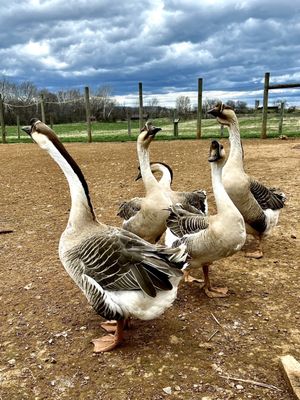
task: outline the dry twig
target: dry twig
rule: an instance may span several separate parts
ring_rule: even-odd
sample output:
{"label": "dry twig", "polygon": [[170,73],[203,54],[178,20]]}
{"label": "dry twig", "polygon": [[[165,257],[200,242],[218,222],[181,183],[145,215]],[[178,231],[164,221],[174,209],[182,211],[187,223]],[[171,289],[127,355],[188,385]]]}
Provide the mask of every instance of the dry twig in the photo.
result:
{"label": "dry twig", "polygon": [[220,330],[216,330],[216,331],[212,333],[210,337],[208,338],[207,342],[209,342],[219,331]]}
{"label": "dry twig", "polygon": [[220,375],[220,377],[231,380],[238,381],[251,384],[262,387],[275,390],[282,391],[282,390],[277,387],[276,386],[264,383],[252,380],[245,379],[232,377],[226,376],[224,376]]}
{"label": "dry twig", "polygon": [[218,325],[223,328],[219,321],[218,320],[212,312],[211,313],[211,314],[213,318]]}

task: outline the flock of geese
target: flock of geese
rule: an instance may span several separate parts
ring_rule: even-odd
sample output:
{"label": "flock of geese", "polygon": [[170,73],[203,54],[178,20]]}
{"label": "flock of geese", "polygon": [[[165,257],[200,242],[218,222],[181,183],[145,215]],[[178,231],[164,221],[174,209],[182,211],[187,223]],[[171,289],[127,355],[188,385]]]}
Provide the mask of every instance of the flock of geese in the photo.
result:
{"label": "flock of geese", "polygon": [[[212,287],[209,277],[209,267],[214,261],[232,255],[243,247],[248,232],[257,238],[258,248],[250,257],[262,258],[262,240],[277,223],[280,209],[284,206],[285,196],[275,189],[266,187],[246,174],[243,167],[243,150],[240,138],[238,121],[234,110],[219,102],[209,113],[215,117],[219,123],[227,126],[229,131],[230,151],[226,162],[224,147],[216,139],[211,142],[208,161],[210,162],[212,186],[218,212],[209,216],[205,191],[181,192],[173,191],[171,187],[173,175],[172,169],[162,162],[150,163],[149,146],[160,129],[147,122],[137,138],[137,151],[139,163],[139,173],[137,179],[142,179],[145,189],[145,195],[142,199],[137,197],[121,204],[118,214],[123,220],[122,228],[109,226],[97,220],[92,204],[87,183],[80,168],[51,129],[37,118],[31,120],[30,125],[22,128],[42,149],[46,150],[63,171],[68,182],[71,196],[71,207],[68,222],[59,242],[59,257],[65,269],[82,291],[96,312],[107,321],[101,324],[108,334],[93,340],[95,352],[111,351],[123,341],[123,332],[130,318],[149,320],[160,316],[175,300],[179,283],[184,275],[186,281],[194,281],[186,268],[203,267],[205,293],[211,297],[226,296],[227,288]],[[165,232],[165,245],[157,244]],[[161,175],[160,180],[155,177],[157,170]]]}

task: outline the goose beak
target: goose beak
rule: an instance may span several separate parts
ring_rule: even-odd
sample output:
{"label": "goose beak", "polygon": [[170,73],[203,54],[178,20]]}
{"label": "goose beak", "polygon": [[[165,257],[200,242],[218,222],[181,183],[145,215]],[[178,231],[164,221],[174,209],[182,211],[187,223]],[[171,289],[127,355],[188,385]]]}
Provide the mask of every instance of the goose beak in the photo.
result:
{"label": "goose beak", "polygon": [[151,130],[149,131],[149,135],[154,137],[158,132],[162,130],[161,128],[155,127],[153,126]]}
{"label": "goose beak", "polygon": [[222,146],[218,141],[214,140],[211,143],[209,156],[208,161],[210,162],[214,162],[222,158],[220,152],[221,154]]}
{"label": "goose beak", "polygon": [[21,129],[25,132],[30,136],[31,136],[32,126],[23,126]]}
{"label": "goose beak", "polygon": [[149,137],[150,137],[154,138],[157,133],[158,132],[162,129],[154,126],[153,126],[151,122],[149,121],[150,122],[146,122],[145,126],[142,128],[140,132],[147,131],[147,133],[145,137],[145,139]]}
{"label": "goose beak", "polygon": [[207,111],[207,113],[214,116],[215,117],[219,117],[221,114],[222,109],[223,111],[223,106],[222,102],[217,102],[213,108]]}

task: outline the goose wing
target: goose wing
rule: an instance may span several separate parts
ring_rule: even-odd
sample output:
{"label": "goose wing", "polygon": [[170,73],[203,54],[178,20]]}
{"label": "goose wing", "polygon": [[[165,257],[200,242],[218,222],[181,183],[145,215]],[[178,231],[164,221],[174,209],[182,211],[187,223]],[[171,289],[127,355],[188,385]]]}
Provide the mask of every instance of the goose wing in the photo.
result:
{"label": "goose wing", "polygon": [[170,215],[167,220],[167,226],[172,232],[174,234],[179,237],[182,237],[187,234],[193,234],[205,229],[209,227],[209,221],[208,217],[199,214],[195,214],[185,210],[181,206],[177,205],[169,208]]}
{"label": "goose wing", "polygon": [[120,206],[117,215],[126,220],[130,219],[133,216],[141,209],[142,198],[136,197],[128,201],[124,201]]}
{"label": "goose wing", "polygon": [[275,210],[283,208],[285,200],[285,195],[274,188],[268,188],[252,178],[250,178],[250,190],[257,202],[258,202],[262,209],[270,209]]}
{"label": "goose wing", "polygon": [[198,191],[188,192],[178,192],[178,198],[179,202],[185,210],[186,210],[193,213],[199,214],[207,214],[207,199],[206,192],[202,190],[196,190]]}
{"label": "goose wing", "polygon": [[94,235],[85,240],[81,245],[71,250],[68,256],[72,259],[80,262],[83,267],[85,276],[92,278],[102,289],[115,291],[126,290],[141,290],[150,297],[155,297],[158,290],[171,290],[173,286],[170,281],[170,277],[182,275],[181,269],[184,267],[186,258],[185,247],[172,249],[162,246],[158,246],[152,245],[133,234],[123,229],[118,229],[114,228]]}

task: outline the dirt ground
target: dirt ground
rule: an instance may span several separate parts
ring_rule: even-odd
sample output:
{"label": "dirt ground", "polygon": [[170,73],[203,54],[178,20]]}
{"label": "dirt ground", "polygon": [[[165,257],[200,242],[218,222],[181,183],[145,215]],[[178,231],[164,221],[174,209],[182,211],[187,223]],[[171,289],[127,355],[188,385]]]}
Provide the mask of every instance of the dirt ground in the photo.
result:
{"label": "dirt ground", "polygon": [[[287,207],[281,213],[279,224],[264,244],[265,257],[259,260],[246,259],[242,252],[215,263],[210,276],[215,285],[228,285],[230,295],[225,299],[208,299],[197,285],[181,283],[176,302],[161,318],[148,322],[134,321],[132,330],[127,332],[124,345],[112,352],[98,355],[93,354],[91,339],[101,336],[100,319],[88,304],[85,298],[63,269],[58,257],[58,241],[67,221],[70,202],[66,180],[54,161],[35,144],[0,145],[0,230],[8,229],[14,232],[0,235],[0,302],[0,399],[82,399],[86,400],[185,399],[219,400],[228,399],[257,399],[288,400],[293,398],[279,366],[279,357],[288,353],[300,360],[300,310],[299,306],[300,258],[299,200],[300,194],[300,140],[274,140],[244,140],[246,171],[267,185],[280,187],[288,197]],[[120,226],[122,221],[115,215],[122,200],[143,194],[142,182],[134,182],[137,164],[135,143],[98,143],[94,144],[66,144],[67,148],[80,165],[88,181],[97,216],[105,223]],[[210,167],[207,161],[209,141],[190,141],[154,142],[151,146],[151,160],[168,162],[174,170],[174,190],[206,189],[209,196],[210,212],[214,213],[214,202],[211,190]],[[227,377],[255,381],[275,386],[267,388]],[[228,139],[223,139],[224,146],[228,149]],[[193,271],[195,275],[201,276],[201,271]]]}

